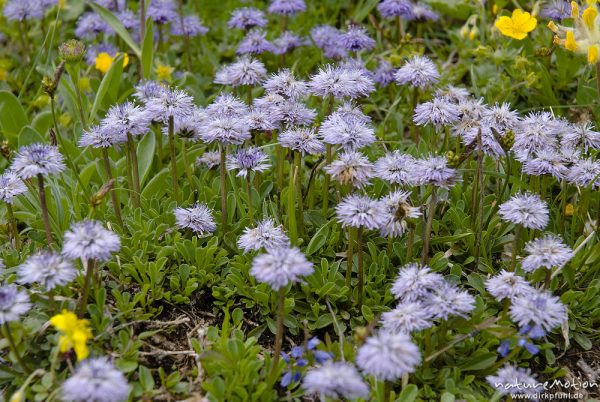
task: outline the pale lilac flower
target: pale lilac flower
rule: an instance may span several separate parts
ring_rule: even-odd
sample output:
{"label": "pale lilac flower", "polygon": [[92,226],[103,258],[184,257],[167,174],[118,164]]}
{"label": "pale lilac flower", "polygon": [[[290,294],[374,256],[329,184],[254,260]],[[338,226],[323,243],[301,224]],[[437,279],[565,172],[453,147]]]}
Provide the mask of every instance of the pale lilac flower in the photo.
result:
{"label": "pale lilac flower", "polygon": [[541,17],[557,21],[561,21],[566,18],[571,18],[571,6],[569,2],[564,0],[553,0],[544,4],[540,13]]}
{"label": "pale lilac flower", "polygon": [[250,274],[255,277],[258,282],[267,283],[272,289],[276,291],[292,283],[300,282],[304,276],[312,275],[313,271],[313,264],[307,260],[297,247],[290,248],[284,247],[269,250],[266,254],[262,254],[255,257],[250,270]]}
{"label": "pale lilac flower", "polygon": [[184,229],[190,229],[194,232],[200,235],[204,235],[216,231],[216,224],[213,215],[212,210],[203,204],[198,203],[193,206],[188,208],[179,207],[174,209],[173,214],[174,212],[177,227]]}
{"label": "pale lilac flower", "polygon": [[415,331],[419,331],[424,329],[429,328],[433,325],[432,317],[422,303],[418,302],[408,302],[404,303],[399,303],[396,308],[390,311],[382,313],[381,322],[383,330],[396,333],[404,333],[408,334]]}
{"label": "pale lilac flower", "polygon": [[524,117],[514,132],[514,143],[511,149],[515,155],[516,159],[522,162],[526,161],[532,155],[534,155],[541,150],[558,149],[558,135],[562,132],[564,127],[562,123],[558,121],[548,112],[533,112]]}
{"label": "pale lilac flower", "polygon": [[415,158],[407,154],[403,154],[399,151],[396,150],[388,153],[376,161],[374,167],[376,177],[394,184],[409,185],[413,185],[417,183],[414,173],[417,161]]}
{"label": "pale lilac flower", "polygon": [[159,93],[157,97],[149,98],[146,102],[145,108],[147,112],[152,120],[167,124],[170,118],[178,120],[191,116],[194,110],[193,98],[185,91],[178,89],[165,89]]}
{"label": "pale lilac flower", "polygon": [[136,98],[142,103],[146,103],[149,99],[154,98],[158,98],[169,88],[155,81],[148,80],[146,81],[142,81],[135,86],[135,91],[133,95]]}
{"label": "pale lilac flower", "polygon": [[118,252],[121,247],[119,236],[112,231],[105,228],[99,221],[89,220],[86,220],[72,224],[70,229],[64,235],[63,247],[62,254],[70,259],[81,259],[85,261],[91,260],[108,261],[111,257],[112,253]]}
{"label": "pale lilac flower", "polygon": [[569,172],[567,165],[568,162],[562,154],[551,148],[549,149],[540,149],[535,155],[531,155],[528,159],[523,162],[522,171],[527,174],[539,176],[544,175],[550,175],[560,180],[566,177]]}
{"label": "pale lilac flower", "polygon": [[235,87],[245,85],[257,85],[263,82],[266,77],[267,72],[263,63],[248,56],[243,56],[234,62],[221,68],[216,74],[214,82],[218,84],[229,85]]}
{"label": "pale lilac flower", "polygon": [[29,256],[25,262],[18,266],[18,282],[24,284],[39,283],[47,290],[51,290],[58,286],[63,286],[75,279],[77,272],[71,262],[65,259],[59,254],[49,251],[44,251],[39,253]]}
{"label": "pale lilac flower", "polygon": [[299,101],[291,99],[285,99],[277,106],[278,110],[274,112],[279,115],[280,115],[281,121],[286,127],[295,126],[305,126],[309,125],[313,122],[317,115],[315,110],[307,107],[306,105]]}
{"label": "pale lilac flower", "polygon": [[289,15],[293,15],[306,10],[306,5],[304,0],[273,0],[268,8],[268,12],[274,14]]}
{"label": "pale lilac flower", "polygon": [[328,165],[324,167],[324,171],[330,175],[338,182],[343,185],[349,185],[353,187],[360,188],[364,187],[374,175],[373,166],[363,154],[355,151],[349,151],[339,154],[338,158]]}
{"label": "pale lilac flower", "polygon": [[11,322],[18,321],[20,317],[29,311],[31,307],[31,303],[29,301],[29,297],[26,292],[18,290],[17,286],[11,285],[0,285],[0,325],[1,325]]}
{"label": "pale lilac flower", "polygon": [[16,173],[22,179],[27,179],[38,175],[47,176],[59,173],[65,169],[64,158],[56,146],[52,146],[39,143],[35,143],[30,145],[20,147],[12,162],[10,169]]}
{"label": "pale lilac flower", "polygon": [[267,93],[280,95],[292,99],[297,99],[307,95],[308,91],[306,82],[297,80],[291,71],[287,68],[279,71],[275,74],[271,75],[264,83],[263,86]]}
{"label": "pale lilac flower", "polygon": [[243,249],[245,254],[251,251],[257,251],[263,248],[268,251],[273,249],[289,247],[290,242],[288,237],[285,233],[282,225],[278,225],[271,219],[265,219],[258,222],[255,227],[252,228],[248,227],[244,229],[244,233],[240,236],[237,243],[239,248]]}
{"label": "pale lilac flower", "polygon": [[427,266],[422,266],[416,263],[410,263],[400,268],[399,272],[392,286],[391,291],[395,298],[405,302],[412,302],[424,300],[434,289],[439,288],[445,284],[445,280],[440,274],[431,272],[431,268]]}
{"label": "pale lilac flower", "polygon": [[412,5],[412,18],[406,18],[409,20],[421,22],[428,21],[437,21],[439,18],[439,14],[432,10],[432,9],[429,5],[423,2],[418,2]]}
{"label": "pale lilac flower", "polygon": [[510,109],[510,104],[506,103],[498,104],[488,108],[485,108],[481,118],[483,126],[488,126],[498,132],[502,136],[508,132],[516,130],[520,122],[520,118],[517,112]]}
{"label": "pale lilac flower", "polygon": [[427,56],[414,56],[395,72],[395,79],[398,84],[411,86],[424,89],[438,82],[440,77],[437,67]]}
{"label": "pale lilac flower", "polygon": [[512,197],[507,201],[500,205],[498,213],[502,220],[521,225],[526,228],[541,230],[548,224],[549,218],[549,213],[547,205],[538,195],[530,193],[518,193]]}
{"label": "pale lilac flower", "polygon": [[385,60],[381,60],[373,73],[373,79],[379,86],[383,87],[387,86],[395,80],[395,74],[396,70],[391,64],[391,63]]}
{"label": "pale lilac flower", "polygon": [[90,358],[81,362],[74,373],[62,384],[61,388],[62,398],[71,402],[124,402],[128,399],[131,387],[129,386],[125,377],[108,359],[104,357],[98,358]]}
{"label": "pale lilac flower", "polygon": [[220,162],[220,152],[218,151],[205,151],[204,154],[196,159],[196,165],[206,165],[209,169],[214,168],[219,166]]}
{"label": "pale lilac flower", "polygon": [[429,124],[433,125],[437,130],[444,126],[451,125],[459,120],[459,111],[455,104],[446,100],[445,98],[434,97],[433,100],[417,105],[414,111],[414,115],[413,120],[415,124],[421,126]]}
{"label": "pale lilac flower", "polygon": [[458,87],[451,85],[444,86],[446,87],[438,88],[435,92],[435,97],[444,97],[449,101],[457,104],[468,99],[470,97],[470,93],[466,88]]}
{"label": "pale lilac flower", "polygon": [[256,108],[252,108],[246,117],[246,120],[251,130],[268,131],[273,131],[279,128],[282,117],[276,113],[270,113],[270,110],[254,107]]}
{"label": "pale lilac flower", "polygon": [[184,16],[182,20],[179,18],[172,22],[171,29],[171,35],[193,37],[205,35],[208,31],[207,27],[203,26],[200,20],[197,16],[193,15]]}
{"label": "pale lilac flower", "polygon": [[173,22],[179,19],[179,16],[177,10],[177,6],[173,0],[151,0],[147,7],[146,16],[147,18],[151,18],[155,23],[160,24],[166,24],[170,22]]}
{"label": "pale lilac flower", "polygon": [[246,119],[244,118],[237,118],[229,116],[220,116],[209,119],[205,128],[200,134],[200,138],[204,141],[209,143],[216,142],[223,144],[229,144],[238,145],[251,138],[250,128]]}
{"label": "pale lilac flower", "polygon": [[339,114],[332,114],[327,118],[319,128],[319,132],[325,143],[333,145],[339,145],[345,150],[357,150],[373,143],[376,138],[373,129],[370,124],[362,122],[357,119],[349,118]]}
{"label": "pale lilac flower", "polygon": [[266,52],[272,52],[274,49],[273,45],[266,39],[266,34],[263,30],[255,29],[248,32],[244,38],[238,46],[237,53],[240,54],[260,54]]}
{"label": "pale lilac flower", "polygon": [[370,37],[367,31],[364,27],[357,25],[350,25],[347,31],[343,33],[340,38],[341,40],[341,45],[345,47],[347,50],[355,52],[361,50],[371,50],[374,48],[376,43],[375,40]]}
{"label": "pale lilac flower", "polygon": [[525,251],[528,255],[521,261],[521,266],[525,272],[532,272],[539,268],[545,268],[550,269],[563,267],[573,256],[573,250],[564,243],[561,238],[553,234],[549,234],[529,242],[525,245]]}
{"label": "pale lilac flower", "polygon": [[231,95],[222,93],[211,104],[207,106],[205,110],[208,118],[212,118],[223,117],[240,119],[247,115],[249,111],[248,106],[238,98]]}
{"label": "pale lilac flower", "polygon": [[104,119],[102,120],[101,125],[108,130],[113,132],[114,137],[126,137],[128,133],[134,136],[138,136],[143,135],[149,132],[152,119],[149,113],[142,108],[133,104],[132,102],[125,102],[111,107],[110,107]]}
{"label": "pale lilac flower", "polygon": [[519,297],[526,296],[534,291],[533,287],[522,277],[515,274],[515,273],[502,270],[496,275],[486,280],[485,284],[488,291],[496,300],[501,301],[505,299],[513,300],[514,298]]}
{"label": "pale lilac flower", "polygon": [[100,125],[94,125],[83,131],[82,135],[79,139],[79,147],[85,147],[89,146],[93,148],[108,148],[118,144],[121,144],[127,141],[126,133],[123,133],[120,129],[115,131],[110,126]]}
{"label": "pale lilac flower", "polygon": [[263,27],[267,25],[267,19],[262,11],[252,7],[245,7],[236,9],[232,12],[231,16],[228,22],[228,27],[231,28],[246,29],[256,27]]}
{"label": "pale lilac flower", "polygon": [[[93,12],[86,12],[79,17],[75,31],[75,36],[79,38],[92,39],[102,34],[109,36],[114,35],[114,31],[109,24],[104,21],[101,16]],[[22,0],[16,0],[17,2]]]}
{"label": "pale lilac flower", "polygon": [[591,188],[596,188],[600,187],[600,162],[597,162],[591,159],[580,159],[573,163],[573,164],[570,168],[566,178],[569,183],[584,187],[591,186]]}
{"label": "pale lilac flower", "polygon": [[234,154],[227,155],[226,164],[228,170],[238,170],[237,176],[245,177],[252,172],[265,172],[270,166],[268,155],[256,147],[251,146],[251,147],[238,149]]}
{"label": "pale lilac flower", "polygon": [[107,43],[101,43],[99,44],[90,46],[85,49],[85,60],[87,64],[91,66],[95,66],[95,61],[97,57],[100,53],[107,53],[112,57],[116,57],[117,53],[119,53],[119,49],[115,46],[111,44]]}
{"label": "pale lilac flower", "polygon": [[3,174],[0,175],[0,200],[8,204],[13,204],[13,198],[17,196],[26,192],[27,188],[19,176],[14,172],[10,170],[6,170]]}
{"label": "pale lilac flower", "polygon": [[342,32],[336,28],[329,25],[318,25],[311,29],[311,38],[319,48],[323,50],[324,56],[333,59],[338,59],[346,57],[348,51],[343,47],[338,45],[339,43]]}
{"label": "pale lilac flower", "polygon": [[383,203],[386,213],[386,220],[385,224],[381,226],[380,231],[381,236],[386,237],[401,237],[405,232],[408,226],[407,219],[415,219],[421,216],[419,208],[410,205],[410,192],[405,192],[400,190],[396,190],[379,200]]}
{"label": "pale lilac flower", "polygon": [[364,374],[373,376],[379,380],[393,381],[399,379],[405,374],[412,373],[421,362],[421,354],[418,347],[412,341],[409,335],[401,333],[393,333],[381,331],[379,333],[368,338],[365,342],[358,350],[356,358],[356,363],[360,367]]}
{"label": "pale lilac flower", "polygon": [[465,318],[475,307],[475,298],[467,292],[459,289],[446,281],[444,281],[430,292],[422,301],[426,310],[430,313],[432,317],[437,319],[446,320],[453,316],[459,316]]}
{"label": "pale lilac flower", "polygon": [[369,393],[369,388],[354,366],[345,362],[339,362],[327,361],[321,366],[309,369],[304,378],[302,387],[308,395],[316,395],[322,400],[329,398],[336,400],[361,398],[368,399]]}
{"label": "pale lilac flower", "polygon": [[323,98],[331,96],[337,99],[350,98],[352,99],[365,96],[374,91],[374,83],[372,79],[365,75],[363,71],[354,69],[350,70],[330,65],[326,65],[325,67],[320,69],[318,73],[312,76],[308,86],[313,95]]}
{"label": "pale lilac flower", "polygon": [[377,5],[377,9],[384,18],[388,19],[392,19],[400,17],[406,20],[409,20],[413,18],[412,10],[413,6],[409,0],[384,0]]}
{"label": "pale lilac flower", "polygon": [[561,144],[563,147],[574,148],[582,148],[586,152],[590,149],[600,149],[600,132],[594,131],[594,127],[593,123],[588,121],[577,124],[570,125],[570,129],[563,134],[561,140]]}
{"label": "pale lilac flower", "polygon": [[336,215],[338,220],[342,225],[342,227],[349,227],[371,229],[379,229],[385,222],[385,213],[383,204],[379,201],[363,195],[352,194],[345,197],[336,207]]}
{"label": "pale lilac flower", "polygon": [[38,0],[9,0],[4,4],[3,15],[7,21],[15,21],[38,20],[42,19],[44,15],[44,8]]}
{"label": "pale lilac flower", "polygon": [[272,52],[275,54],[280,55],[284,54],[290,51],[303,45],[303,41],[301,37],[289,31],[286,31],[282,33],[281,32],[280,36],[273,40],[273,48]]}
{"label": "pale lilac flower", "polygon": [[297,152],[301,152],[303,155],[310,154],[321,154],[325,152],[325,146],[320,136],[313,128],[297,127],[293,128],[290,128],[279,134],[278,139],[279,143],[282,147],[289,148]]}
{"label": "pale lilac flower", "polygon": [[538,325],[545,331],[549,331],[559,326],[568,319],[566,307],[559,298],[544,290],[534,290],[534,292],[513,299],[510,309],[510,315],[511,319],[522,327],[532,324]]}
{"label": "pale lilac flower", "polygon": [[544,389],[541,382],[532,377],[530,369],[525,369],[506,364],[503,368],[499,369],[496,375],[491,375],[486,377],[487,382],[501,395],[510,395],[523,394],[535,396],[537,394],[544,391]]}
{"label": "pale lilac flower", "polygon": [[435,156],[431,156],[425,159],[418,159],[415,164],[415,181],[420,185],[432,185],[436,187],[447,188],[454,186],[460,179],[456,170],[447,166],[447,161],[445,157]]}

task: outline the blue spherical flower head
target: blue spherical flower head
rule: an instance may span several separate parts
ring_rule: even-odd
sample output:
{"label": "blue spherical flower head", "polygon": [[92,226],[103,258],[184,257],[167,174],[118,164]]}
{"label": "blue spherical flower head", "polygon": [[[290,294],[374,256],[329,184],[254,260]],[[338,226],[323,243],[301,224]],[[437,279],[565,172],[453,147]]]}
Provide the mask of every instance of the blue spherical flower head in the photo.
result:
{"label": "blue spherical flower head", "polygon": [[486,377],[487,382],[499,393],[502,395],[515,394],[525,394],[534,395],[544,391],[544,389],[540,382],[533,377],[532,377],[530,369],[524,369],[509,365],[505,365],[503,368],[499,369],[496,375]]}
{"label": "blue spherical flower head", "polygon": [[353,151],[340,153],[337,159],[330,164],[324,167],[324,171],[332,177],[336,181],[343,185],[349,185],[357,188],[361,188],[368,184],[370,179],[374,176],[373,164],[361,153]]}
{"label": "blue spherical flower head", "polygon": [[532,286],[522,277],[515,274],[515,273],[502,270],[496,275],[490,278],[485,282],[487,291],[497,300],[501,302],[505,299],[513,300],[518,297],[525,296],[534,290]]}
{"label": "blue spherical flower head", "polygon": [[267,253],[256,256],[252,263],[250,274],[255,277],[258,282],[267,283],[275,292],[291,283],[295,283],[301,281],[303,277],[313,274],[313,264],[307,260],[298,248],[292,247],[293,248],[284,247],[270,250]]}
{"label": "blue spherical flower head", "polygon": [[191,16],[186,16],[182,19],[178,19],[173,22],[171,28],[171,35],[182,36],[195,37],[204,35],[208,32],[208,28],[202,25],[201,21],[198,17],[194,15],[189,15]]}
{"label": "blue spherical flower head", "polygon": [[125,137],[129,134],[136,136],[145,135],[150,129],[150,125],[152,121],[152,116],[144,109],[135,105],[131,102],[123,102],[125,103],[115,105],[110,108],[101,123],[106,129],[113,132],[115,136],[121,136]]}
{"label": "blue spherical flower head", "polygon": [[62,385],[61,392],[64,399],[73,402],[123,402],[127,400],[131,389],[124,375],[105,357],[87,359],[80,363],[74,374],[69,377]]}
{"label": "blue spherical flower head", "polygon": [[43,18],[45,10],[45,8],[39,0],[8,0],[4,5],[3,14],[7,21],[17,21],[38,20]]}
{"label": "blue spherical flower head", "polygon": [[375,200],[365,195],[352,194],[345,197],[336,207],[336,215],[339,222],[345,227],[363,228],[371,230],[380,228],[385,222],[385,212],[383,204],[379,200]]}
{"label": "blue spherical flower head", "polygon": [[65,168],[64,159],[56,146],[52,146],[39,143],[28,145],[20,148],[15,156],[11,165],[11,170],[24,180],[39,175],[48,176],[62,172]]}
{"label": "blue spherical flower head", "polygon": [[268,155],[256,147],[251,146],[251,147],[238,149],[233,155],[227,155],[226,166],[227,164],[227,170],[238,170],[237,176],[245,177],[252,172],[265,172],[270,166]]}
{"label": "blue spherical flower head", "polygon": [[436,65],[427,56],[413,56],[400,68],[395,72],[395,79],[398,84],[405,85],[409,85],[417,88],[426,89],[439,81],[440,75]]}
{"label": "blue spherical flower head", "polygon": [[395,74],[396,70],[389,61],[381,60],[373,73],[373,78],[374,82],[378,84],[381,87],[386,87],[395,80]]}
{"label": "blue spherical flower head", "polygon": [[77,273],[72,263],[59,254],[49,251],[45,251],[31,256],[22,264],[18,268],[18,279],[19,283],[27,284],[32,283],[39,283],[47,290],[51,290],[59,286],[63,286],[71,282],[76,277]]}
{"label": "blue spherical flower head", "polygon": [[263,30],[255,29],[248,32],[238,46],[237,53],[240,54],[260,54],[266,52],[272,52],[274,48],[273,44],[266,39],[266,34]]}
{"label": "blue spherical flower head", "polygon": [[263,27],[267,25],[267,19],[262,11],[252,7],[245,7],[236,9],[232,12],[231,16],[228,22],[228,27],[230,28],[247,29],[255,27]]}
{"label": "blue spherical flower head", "polygon": [[302,387],[308,395],[330,398],[334,400],[353,400],[359,398],[368,399],[369,395],[369,387],[352,364],[344,362],[339,362],[327,361],[320,366],[310,369],[305,376]]}
{"label": "blue spherical flower head", "polygon": [[410,333],[414,331],[418,331],[429,328],[433,325],[433,318],[428,310],[419,302],[409,302],[405,303],[399,303],[395,309],[382,313],[381,320],[383,330],[384,330],[396,333]]}
{"label": "blue spherical flower head", "polygon": [[273,0],[268,8],[268,12],[274,14],[279,14],[286,15],[290,16],[306,10],[306,3],[302,0]]}
{"label": "blue spherical flower head", "polygon": [[282,147],[289,148],[304,155],[308,154],[311,155],[325,153],[325,146],[319,134],[313,128],[301,127],[287,129],[278,136],[279,143]]}
{"label": "blue spherical flower head", "polygon": [[406,20],[411,20],[413,17],[412,11],[413,7],[409,0],[384,0],[377,5],[377,9],[383,17],[387,19],[391,19],[399,17]]}
{"label": "blue spherical flower head", "polygon": [[372,79],[365,74],[365,72],[359,69],[348,69],[331,65],[327,65],[320,69],[318,73],[312,76],[309,84],[309,88],[312,94],[319,97],[324,98],[331,96],[337,99],[349,98],[352,99],[365,96],[369,94],[375,90],[374,83]]}
{"label": "blue spherical flower head", "polygon": [[421,362],[421,354],[417,345],[413,343],[409,335],[402,333],[393,333],[385,331],[380,331],[379,333],[368,338],[364,344],[358,350],[356,360],[357,364],[366,375],[371,375],[378,380],[394,381],[400,378],[405,374],[413,373]]}
{"label": "blue spherical flower head", "polygon": [[428,297],[435,289],[440,287],[445,284],[444,278],[440,274],[431,272],[431,268],[414,263],[409,263],[401,268],[392,286],[391,291],[395,298],[404,303],[409,302],[416,302],[421,301]]}
{"label": "blue spherical flower head", "polygon": [[527,193],[518,193],[512,197],[507,201],[500,205],[498,213],[502,220],[517,224],[527,228],[541,230],[547,226],[549,219],[549,213],[547,205],[537,194]]}
{"label": "blue spherical flower head", "polygon": [[219,70],[217,71],[214,82],[218,84],[229,85],[235,87],[245,85],[253,86],[262,83],[266,77],[267,71],[263,63],[248,56],[242,56],[233,63],[224,66]]}
{"label": "blue spherical flower head", "polygon": [[285,31],[280,34],[273,42],[273,47],[272,51],[274,54],[281,55],[289,52],[296,48],[301,47],[304,43],[301,37],[289,31]]}
{"label": "blue spherical flower head", "polygon": [[547,332],[559,326],[568,319],[566,308],[559,298],[547,291],[537,290],[532,293],[518,297],[513,299],[510,309],[510,316],[512,320],[522,327],[529,325],[536,325]]}
{"label": "blue spherical flower head", "polygon": [[174,212],[177,227],[185,229],[190,229],[200,235],[210,234],[216,230],[216,223],[215,223],[212,211],[205,205],[199,203],[189,208],[176,208]]}
{"label": "blue spherical flower head", "polygon": [[151,18],[155,23],[163,25],[168,23],[177,21],[179,17],[177,10],[177,6],[173,0],[150,0],[146,13],[147,18]]}
{"label": "blue spherical flower head", "polygon": [[364,27],[357,25],[350,25],[347,31],[341,35],[341,43],[347,50],[355,52],[362,50],[371,50],[375,47],[376,41],[369,36],[367,31]]}
{"label": "blue spherical flower head", "polygon": [[417,105],[414,112],[413,120],[415,124],[421,126],[431,124],[438,130],[445,126],[451,125],[459,120],[459,111],[456,105],[442,97],[435,97],[430,101]]}
{"label": "blue spherical flower head", "polygon": [[286,235],[282,226],[277,224],[271,219],[265,219],[257,223],[256,227],[250,228],[251,227],[245,228],[243,233],[238,240],[238,247],[244,250],[244,254],[250,251],[257,251],[261,249],[269,250],[288,247],[290,243],[288,236]]}
{"label": "blue spherical flower head", "polygon": [[104,21],[101,16],[93,12],[86,12],[78,19],[75,31],[76,37],[81,38],[89,39],[91,40],[102,34],[106,36],[110,36],[114,35],[114,31],[109,24]]}
{"label": "blue spherical flower head", "polygon": [[415,185],[416,182],[414,174],[417,160],[410,155],[400,153],[402,152],[396,150],[388,153],[376,161],[374,166],[375,176],[381,179],[392,183],[404,185]]}
{"label": "blue spherical flower head", "polygon": [[19,290],[15,285],[0,285],[0,325],[19,320],[21,316],[30,310],[31,306],[28,295],[23,291]]}
{"label": "blue spherical flower head", "polygon": [[298,81],[290,69],[285,68],[272,75],[264,82],[263,86],[268,94],[276,94],[291,99],[298,99],[303,97],[308,94],[308,88],[306,82],[299,80]]}
{"label": "blue spherical flower head", "polygon": [[181,120],[191,116],[194,111],[194,107],[193,98],[185,91],[178,89],[165,89],[159,93],[157,97],[149,98],[146,102],[145,109],[151,119],[162,123],[167,124],[170,118],[177,120]]}
{"label": "blue spherical flower head", "polygon": [[73,259],[107,261],[111,258],[112,254],[119,251],[121,246],[119,237],[113,232],[105,228],[99,221],[89,220],[86,220],[72,224],[70,230],[65,233],[64,238],[62,254],[68,258]]}
{"label": "blue spherical flower head", "polygon": [[15,197],[26,192],[27,188],[19,176],[14,172],[9,170],[0,175],[0,201],[6,202],[8,204],[12,204]]}

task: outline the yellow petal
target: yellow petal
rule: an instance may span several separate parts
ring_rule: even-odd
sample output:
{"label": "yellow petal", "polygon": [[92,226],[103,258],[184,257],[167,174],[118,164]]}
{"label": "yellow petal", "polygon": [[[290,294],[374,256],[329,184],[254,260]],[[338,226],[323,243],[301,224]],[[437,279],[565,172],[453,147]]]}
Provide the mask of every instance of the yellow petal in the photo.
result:
{"label": "yellow petal", "polygon": [[574,1],[572,1],[571,4],[571,18],[579,18],[579,8],[578,4]]}
{"label": "yellow petal", "polygon": [[588,63],[592,64],[596,64],[598,62],[599,54],[599,50],[597,46],[593,45],[588,48],[588,52],[587,56],[588,60]]}
{"label": "yellow petal", "polygon": [[553,33],[557,34],[558,32],[558,27],[554,21],[550,21],[547,26]]}
{"label": "yellow petal", "polygon": [[520,29],[525,32],[530,32],[534,30],[537,24],[537,19],[533,17],[530,16],[529,19],[520,25]]}
{"label": "yellow petal", "polygon": [[598,14],[598,12],[595,8],[591,7],[585,9],[582,15],[582,18],[588,30],[592,30],[594,26],[595,21]]}
{"label": "yellow petal", "polygon": [[502,16],[497,19],[495,23],[495,27],[498,28],[503,35],[508,35],[512,33],[513,29],[513,22],[511,18],[506,16]]}
{"label": "yellow petal", "polygon": [[572,51],[574,52],[577,48],[577,44],[575,40],[573,31],[567,31],[565,41],[565,45],[564,45],[567,50]]}

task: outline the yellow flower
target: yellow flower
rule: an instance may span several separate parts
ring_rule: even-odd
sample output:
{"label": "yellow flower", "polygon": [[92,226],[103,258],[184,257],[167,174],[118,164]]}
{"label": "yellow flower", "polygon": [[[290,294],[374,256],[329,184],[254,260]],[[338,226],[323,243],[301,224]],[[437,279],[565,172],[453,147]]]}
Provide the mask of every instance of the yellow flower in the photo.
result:
{"label": "yellow flower", "polygon": [[[109,54],[105,52],[100,52],[97,56],[95,60],[95,67],[104,74],[108,71],[113,62],[121,53],[118,53],[113,57]],[[129,57],[125,52],[123,60],[123,67],[127,66],[129,62]]]}
{"label": "yellow flower", "polygon": [[156,75],[159,80],[170,81],[172,78],[172,73],[174,70],[174,68],[167,65],[164,65],[160,64],[156,67],[155,72]]}
{"label": "yellow flower", "polygon": [[537,19],[528,12],[519,9],[515,9],[513,12],[511,17],[506,16],[502,16],[497,19],[495,23],[495,27],[498,28],[503,35],[519,40],[521,40],[527,37],[528,33],[534,30],[537,24]]}
{"label": "yellow flower", "polygon": [[579,54],[586,55],[589,64],[595,64],[599,61],[600,39],[600,18],[598,18],[598,11],[595,0],[587,1],[587,6],[580,15],[579,5],[575,2],[571,2],[573,23],[573,27],[567,27],[553,23],[548,24],[549,29],[555,34],[554,43],[564,47],[565,49]]}
{"label": "yellow flower", "polygon": [[63,310],[61,314],[57,314],[50,319],[50,323],[61,333],[58,344],[60,353],[64,353],[74,348],[78,360],[83,360],[90,354],[86,343],[92,336],[88,321],[84,319],[80,319],[73,313],[66,310]]}
{"label": "yellow flower", "polygon": [[574,212],[574,208],[573,204],[569,203],[565,206],[564,216],[573,216]]}

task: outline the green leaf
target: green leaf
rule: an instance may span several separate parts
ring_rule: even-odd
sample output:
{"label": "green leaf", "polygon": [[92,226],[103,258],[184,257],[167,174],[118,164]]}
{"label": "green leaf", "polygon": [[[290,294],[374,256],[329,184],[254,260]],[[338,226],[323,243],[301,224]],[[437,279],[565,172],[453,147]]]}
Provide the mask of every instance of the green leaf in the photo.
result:
{"label": "green leaf", "polygon": [[402,391],[399,395],[397,401],[398,402],[412,402],[417,398],[418,392],[418,388],[417,386],[413,384],[408,384]]}
{"label": "green leaf", "polygon": [[26,113],[18,99],[9,91],[0,91],[0,127],[4,133],[8,141],[14,144],[17,142],[17,137],[23,127],[30,123],[29,122]]}
{"label": "green leaf", "polygon": [[123,69],[123,55],[119,55],[113,62],[110,67],[103,79],[99,87],[90,112],[89,121],[93,120],[105,96],[111,87],[111,83],[114,79],[117,83],[120,81]]}
{"label": "green leaf", "polygon": [[573,336],[574,340],[585,350],[589,350],[591,349],[593,345],[590,339],[584,335],[580,333],[575,333]]}
{"label": "green leaf", "polygon": [[130,48],[136,56],[141,60],[141,50],[135,42],[129,33],[118,18],[116,17],[109,11],[103,7],[93,2],[89,4],[95,12],[100,15],[123,40]]}
{"label": "green leaf", "polygon": [[444,392],[441,396],[441,402],[454,402],[455,400],[455,396],[452,394],[448,392]]}
{"label": "green leaf", "polygon": [[315,234],[310,241],[305,252],[305,255],[309,256],[313,254],[324,246],[327,241],[327,239],[329,232],[329,225],[327,224],[321,227]]}
{"label": "green leaf", "polygon": [[153,20],[149,17],[146,22],[145,31],[145,35],[143,39],[141,58],[142,69],[143,71],[143,75],[146,79],[150,77],[153,60],[154,45],[153,40]]}
{"label": "green leaf", "polygon": [[53,120],[51,111],[45,111],[37,114],[33,119],[31,125],[37,131],[42,134],[46,133],[53,125]]}
{"label": "green leaf", "polygon": [[142,138],[137,147],[138,162],[138,166],[140,177],[140,185],[143,185],[150,171],[152,164],[155,152],[156,143],[155,132],[150,132]]}
{"label": "green leaf", "polygon": [[497,357],[496,353],[484,353],[477,356],[471,358],[467,360],[459,365],[460,368],[466,371],[472,371],[483,370],[488,368],[492,366],[496,361]]}
{"label": "green leaf", "polygon": [[21,147],[25,145],[29,145],[35,143],[44,143],[45,141],[44,137],[36,130],[32,127],[28,125],[28,126],[23,127],[18,136],[18,146]]}

